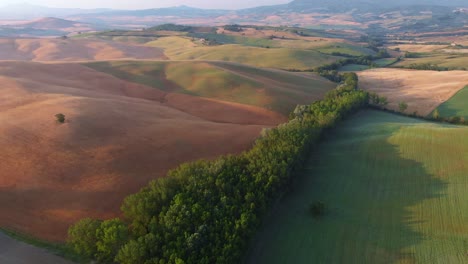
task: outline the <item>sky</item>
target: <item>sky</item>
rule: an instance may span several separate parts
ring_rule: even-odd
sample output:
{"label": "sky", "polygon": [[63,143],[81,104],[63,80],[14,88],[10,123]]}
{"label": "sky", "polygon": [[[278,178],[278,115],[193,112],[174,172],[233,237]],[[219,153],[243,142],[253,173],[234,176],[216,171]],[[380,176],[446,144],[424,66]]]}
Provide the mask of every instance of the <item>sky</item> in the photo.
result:
{"label": "sky", "polygon": [[183,5],[194,7],[216,9],[236,9],[266,5],[284,4],[293,1],[291,0],[226,0],[155,0],[85,0],[72,1],[56,0],[29,0],[25,1],[15,0],[0,0],[0,7],[12,4],[18,4],[24,2],[31,4],[51,7],[72,8],[102,8],[125,9],[143,9],[165,7],[169,7]]}

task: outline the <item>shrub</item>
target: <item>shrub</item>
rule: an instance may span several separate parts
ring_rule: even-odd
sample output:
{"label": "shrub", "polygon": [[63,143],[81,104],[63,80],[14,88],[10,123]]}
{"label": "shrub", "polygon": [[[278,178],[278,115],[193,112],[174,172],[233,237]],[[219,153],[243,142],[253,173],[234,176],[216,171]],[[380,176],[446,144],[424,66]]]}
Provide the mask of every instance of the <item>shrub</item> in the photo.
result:
{"label": "shrub", "polygon": [[399,104],[399,108],[400,112],[404,113],[407,109],[408,108],[408,104],[405,102],[400,102]]}
{"label": "shrub", "polygon": [[64,114],[60,113],[55,115],[57,122],[61,123],[65,123],[66,118]]}
{"label": "shrub", "polygon": [[318,201],[317,202],[313,202],[309,207],[309,210],[313,217],[317,218],[325,215],[327,210],[326,204],[324,202]]}

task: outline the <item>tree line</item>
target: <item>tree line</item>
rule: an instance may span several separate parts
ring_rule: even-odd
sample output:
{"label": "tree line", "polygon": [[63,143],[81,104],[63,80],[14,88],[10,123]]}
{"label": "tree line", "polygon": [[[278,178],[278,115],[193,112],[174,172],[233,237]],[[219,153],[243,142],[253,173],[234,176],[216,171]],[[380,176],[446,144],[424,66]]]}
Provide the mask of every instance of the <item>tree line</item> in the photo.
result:
{"label": "tree line", "polygon": [[69,228],[69,244],[78,254],[101,263],[143,264],[224,263],[239,263],[246,251],[264,216],[276,200],[290,189],[292,179],[301,170],[310,150],[317,144],[325,131],[334,126],[343,118],[368,105],[369,93],[357,89],[358,78],[355,73],[346,73],[342,75],[342,82],[322,100],[308,105],[298,106],[291,115],[289,122],[272,129],[265,129],[250,150],[238,155],[224,156],[212,161],[202,160],[181,165],[176,169],[169,172],[167,177],[153,181],[137,193],[126,198],[121,208],[124,217],[110,220],[84,219]]}

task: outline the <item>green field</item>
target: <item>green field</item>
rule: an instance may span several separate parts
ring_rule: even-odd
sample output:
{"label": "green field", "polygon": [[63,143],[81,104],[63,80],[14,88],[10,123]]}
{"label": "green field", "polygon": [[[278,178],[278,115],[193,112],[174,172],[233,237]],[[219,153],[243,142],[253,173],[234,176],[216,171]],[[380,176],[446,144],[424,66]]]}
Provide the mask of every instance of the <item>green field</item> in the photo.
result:
{"label": "green field", "polygon": [[397,59],[393,58],[381,58],[383,59],[379,59],[372,62],[374,63],[379,67],[386,67],[393,64],[397,62]]}
{"label": "green field", "polygon": [[366,65],[352,64],[348,64],[339,68],[338,71],[343,72],[351,72],[362,71],[370,69],[370,66]]}
{"label": "green field", "polygon": [[413,64],[428,64],[435,65],[441,67],[446,67],[450,69],[468,69],[467,60],[468,62],[468,53],[452,54],[436,52],[428,53],[423,55],[419,58],[406,58],[395,64],[393,66],[402,67],[407,67]]}
{"label": "green field", "polygon": [[131,61],[127,62],[106,62],[88,63],[84,65],[94,69],[128,81],[142,84],[168,92],[173,92],[256,106],[275,111],[287,115],[299,104],[305,104],[322,98],[326,92],[334,88],[335,84],[313,74],[299,74],[276,70],[261,69],[242,65],[220,62],[204,62],[200,61],[194,62],[187,61],[177,62],[162,61],[158,62],[146,62]]}
{"label": "green field", "polygon": [[332,55],[335,54],[345,54],[351,56],[359,56],[374,55],[377,53],[376,52],[370,49],[360,46],[354,45],[347,43],[333,43],[333,44],[318,48],[316,50],[320,51],[320,52]]}
{"label": "green field", "polygon": [[[341,124],[312,155],[302,176],[298,178],[291,193],[284,198],[267,218],[249,254],[248,263],[324,263],[328,264],[339,263],[373,264],[386,263],[437,263],[444,264],[468,263],[468,163],[468,128],[427,122],[371,110],[360,113]],[[317,201],[323,201],[328,207],[327,215],[315,219],[308,211],[309,205]]]}
{"label": "green field", "polygon": [[461,90],[455,95],[437,108],[441,117],[445,117],[448,118],[456,116],[465,118],[465,120],[468,120],[468,86],[467,86]]}
{"label": "green field", "polygon": [[331,63],[339,59],[339,57],[328,55],[315,50],[311,50],[290,48],[266,48],[240,45],[238,44],[232,44],[212,46],[204,46],[193,42],[189,39],[181,37],[166,37],[147,43],[147,46],[164,48],[166,56],[173,60],[207,60],[233,62],[245,64],[257,67],[287,69],[295,69],[304,70],[311,69],[318,66]]}

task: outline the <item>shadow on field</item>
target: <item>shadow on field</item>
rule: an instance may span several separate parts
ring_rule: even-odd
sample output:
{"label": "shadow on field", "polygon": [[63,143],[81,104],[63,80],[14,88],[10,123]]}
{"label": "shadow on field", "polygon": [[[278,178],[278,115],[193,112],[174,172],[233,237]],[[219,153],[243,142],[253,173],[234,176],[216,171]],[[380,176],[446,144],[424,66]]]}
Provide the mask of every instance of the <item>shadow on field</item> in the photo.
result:
{"label": "shadow on field", "polygon": [[[298,178],[293,190],[278,206],[276,210],[268,217],[249,254],[248,263],[348,263],[364,264],[395,263],[416,263],[417,259],[410,250],[426,238],[415,229],[416,225],[429,219],[419,219],[410,209],[426,200],[442,196],[447,184],[429,174],[421,163],[403,158],[398,145],[389,144],[389,138],[400,130],[403,122],[411,125],[421,121],[375,112],[362,112],[339,126],[311,156],[308,167],[302,177]],[[322,218],[314,219],[307,210],[313,201],[322,201],[328,206],[328,213]]]}

